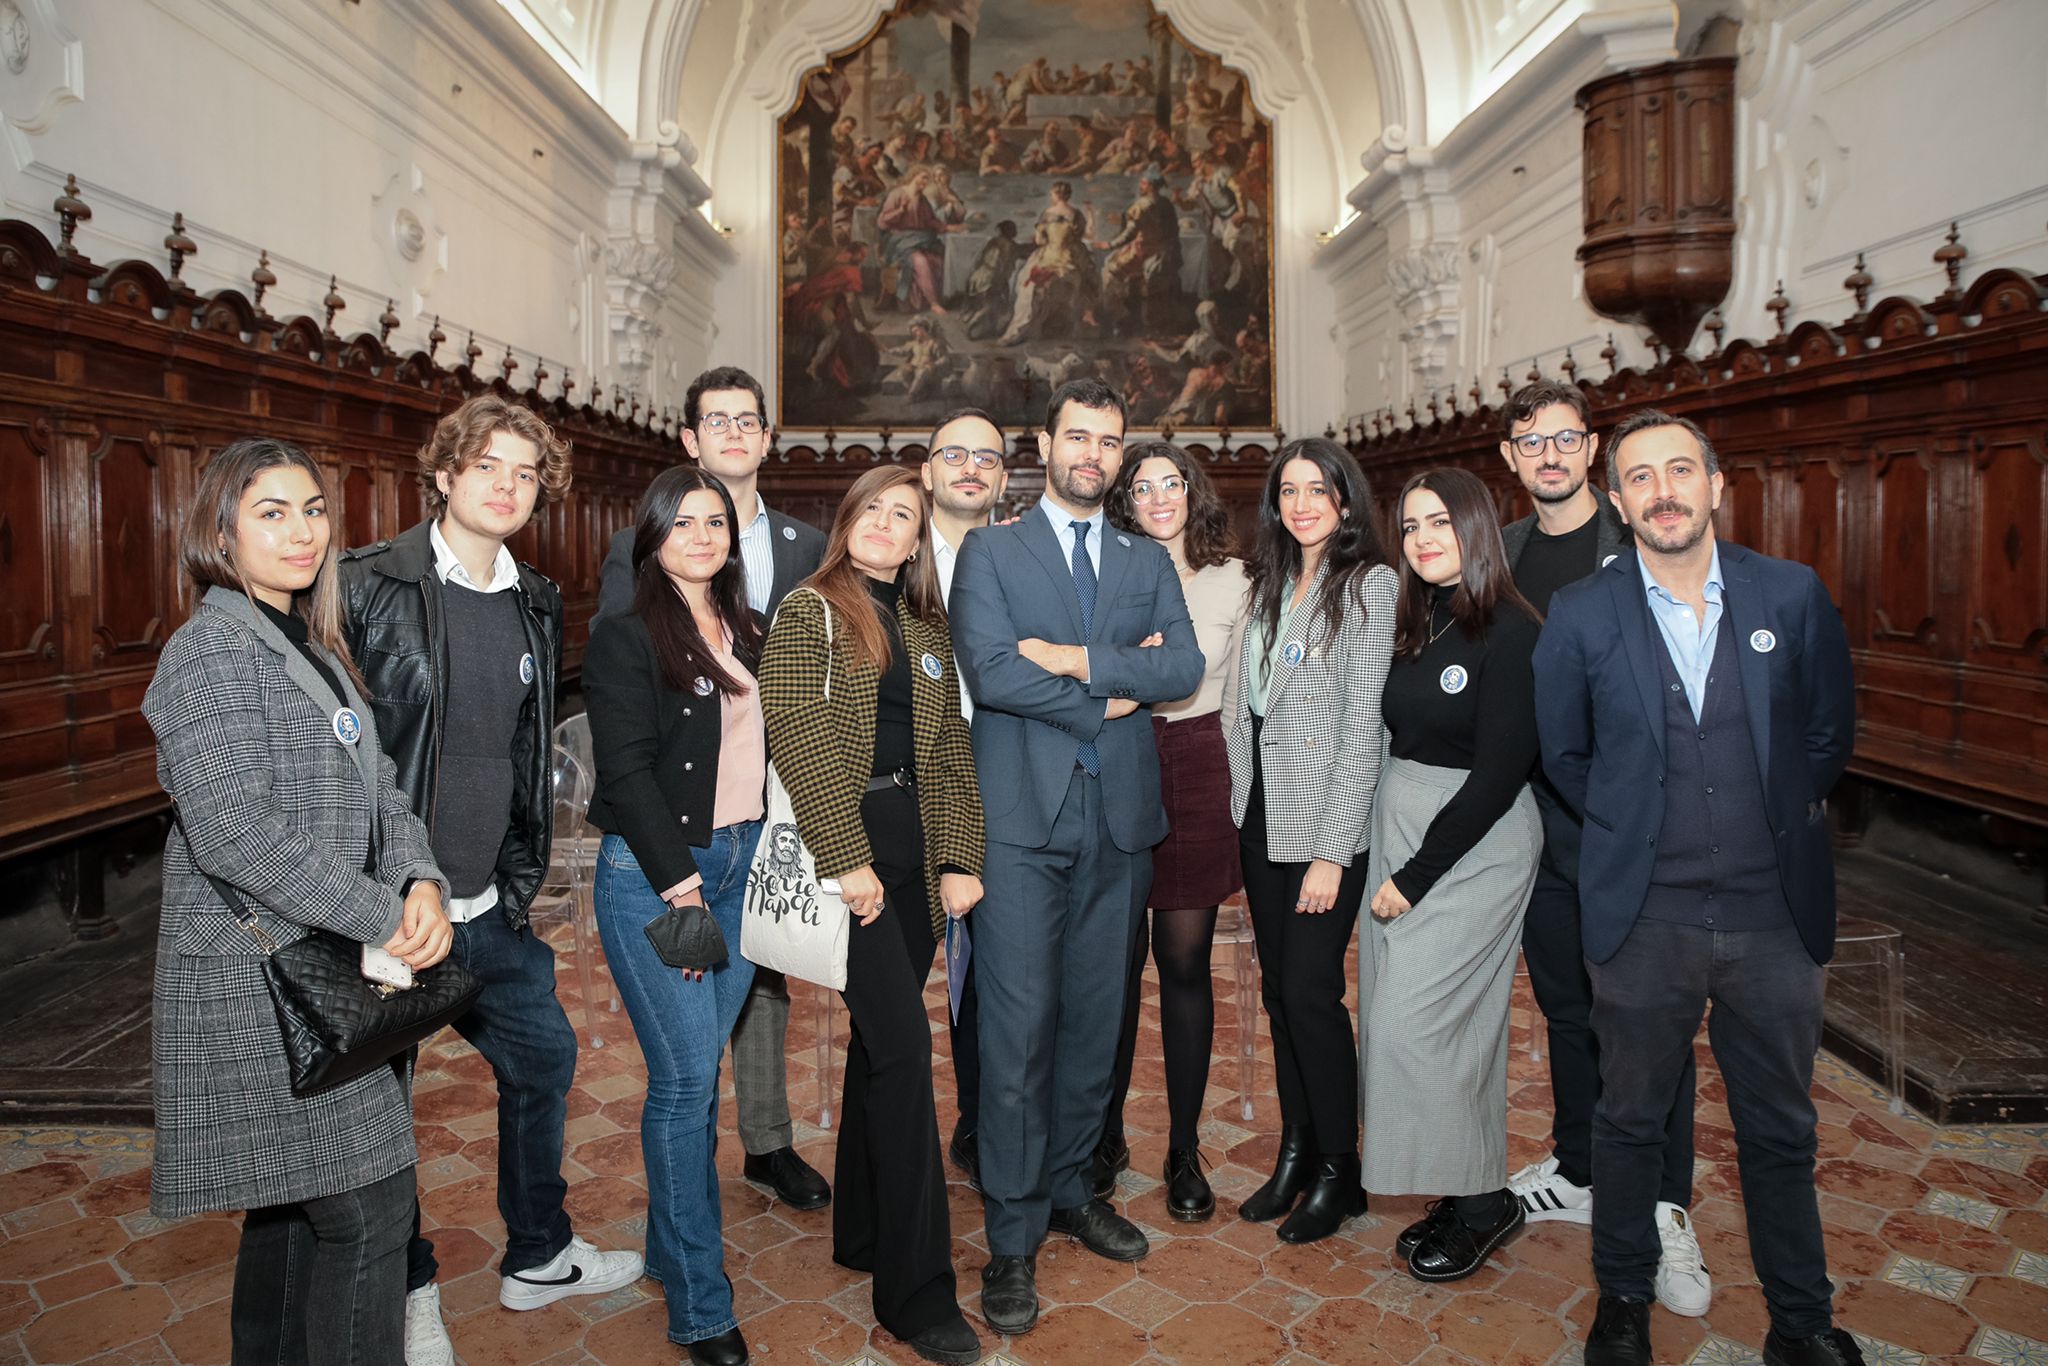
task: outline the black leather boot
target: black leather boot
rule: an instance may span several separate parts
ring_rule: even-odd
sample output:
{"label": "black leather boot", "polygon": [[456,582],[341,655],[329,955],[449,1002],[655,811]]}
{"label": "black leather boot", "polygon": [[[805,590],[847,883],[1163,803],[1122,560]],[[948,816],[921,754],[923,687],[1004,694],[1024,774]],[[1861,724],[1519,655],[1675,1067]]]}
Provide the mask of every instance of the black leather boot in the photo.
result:
{"label": "black leather boot", "polygon": [[1333,1234],[1345,1220],[1365,1213],[1368,1200],[1360,1185],[1361,1165],[1357,1155],[1346,1154],[1341,1156],[1324,1156],[1317,1165],[1314,1182],[1301,1202],[1280,1227],[1277,1235],[1281,1241],[1296,1244],[1318,1241]]}
{"label": "black leather boot", "polygon": [[1286,1215],[1314,1176],[1314,1157],[1311,1150],[1308,1126],[1283,1125],[1273,1176],[1241,1204],[1240,1217],[1251,1222],[1264,1222]]}

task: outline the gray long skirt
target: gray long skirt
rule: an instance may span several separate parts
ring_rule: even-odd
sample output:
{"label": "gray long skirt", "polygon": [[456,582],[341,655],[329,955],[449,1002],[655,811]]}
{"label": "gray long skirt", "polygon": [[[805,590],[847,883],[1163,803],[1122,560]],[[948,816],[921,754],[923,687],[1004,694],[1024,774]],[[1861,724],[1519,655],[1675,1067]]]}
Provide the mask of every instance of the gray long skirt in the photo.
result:
{"label": "gray long skirt", "polygon": [[[1378,1194],[1468,1195],[1498,1190],[1507,1185],[1506,1095],[1510,998],[1521,931],[1543,843],[1536,802],[1526,785],[1506,814],[1411,910],[1393,921],[1361,916],[1358,1005],[1363,1186]],[[1377,790],[1367,884],[1369,896],[1418,849],[1432,820],[1466,780],[1467,770],[1430,766],[1389,756],[1382,769]]]}

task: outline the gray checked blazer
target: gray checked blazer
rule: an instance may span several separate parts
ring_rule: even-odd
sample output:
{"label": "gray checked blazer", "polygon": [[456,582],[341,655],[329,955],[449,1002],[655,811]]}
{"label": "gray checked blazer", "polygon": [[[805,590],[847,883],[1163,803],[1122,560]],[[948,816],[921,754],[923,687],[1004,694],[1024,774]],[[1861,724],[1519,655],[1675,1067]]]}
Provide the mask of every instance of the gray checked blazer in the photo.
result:
{"label": "gray checked blazer", "polygon": [[[157,738],[159,780],[181,813],[166,842],[154,999],[155,1148],[150,1208],[159,1217],[267,1206],[331,1195],[370,1184],[415,1163],[409,1085],[395,1068],[383,1068],[305,1099],[291,1094],[287,1062],[254,941],[215,895],[206,872],[246,894],[265,929],[280,942],[295,941],[316,925],[365,942],[387,941],[401,921],[401,887],[414,878],[446,883],[433,860],[425,829],[394,785],[394,767],[379,746],[372,713],[336,664],[361,729],[352,744],[342,742],[331,691],[304,657],[241,593],[215,586],[165,647],[142,709]],[[374,881],[363,873],[373,818],[379,822],[380,860]]]}
{"label": "gray checked blazer", "polygon": [[[1376,565],[1358,580],[1354,602],[1346,607],[1333,640],[1323,620],[1320,600],[1328,564],[1319,569],[1295,621],[1314,623],[1302,636],[1299,661],[1290,665],[1285,654],[1289,636],[1277,643],[1258,756],[1263,768],[1268,855],[1275,862],[1305,862],[1320,858],[1347,868],[1369,843],[1374,799],[1383,753],[1382,693],[1392,658],[1398,579],[1392,567]],[[1239,661],[1234,712],[1226,721],[1226,746],[1231,770],[1233,820],[1243,826],[1253,775],[1249,664],[1262,636],[1261,602],[1252,602]]]}

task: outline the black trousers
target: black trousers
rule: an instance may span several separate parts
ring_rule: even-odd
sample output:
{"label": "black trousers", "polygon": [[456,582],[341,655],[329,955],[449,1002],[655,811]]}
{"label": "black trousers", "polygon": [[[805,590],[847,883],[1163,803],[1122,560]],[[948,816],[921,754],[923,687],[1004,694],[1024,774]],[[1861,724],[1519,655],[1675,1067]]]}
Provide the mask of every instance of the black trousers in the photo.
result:
{"label": "black trousers", "polygon": [[1726,1085],[1752,1257],[1774,1327],[1791,1338],[1815,1335],[1831,1327],[1831,1293],[1814,1181],[1817,1115],[1809,1090],[1822,1026],[1823,975],[1793,927],[1741,933],[1639,919],[1619,950],[1606,963],[1588,964],[1594,992],[1593,1024],[1599,1039],[1602,1089],[1594,1120],[1593,1264],[1602,1293],[1650,1298],[1661,1248],[1652,1217],[1662,1178],[1668,1114],[1706,1005],[1712,1003],[1708,1034]]}
{"label": "black trousers", "polygon": [[[1540,866],[1524,924],[1523,951],[1535,1000],[1547,1023],[1547,1048],[1554,1104],[1553,1151],[1563,1178],[1581,1187],[1591,1185],[1593,1113],[1600,1094],[1599,1047],[1592,1028],[1593,992],[1583,953],[1578,891],[1546,862]],[[1688,1208],[1692,1201],[1694,1162],[1693,1124],[1696,1082],[1695,1060],[1688,1050],[1666,1122],[1662,1175],[1657,1199]]]}
{"label": "black trousers", "polygon": [[1358,1069],[1354,1020],[1344,1003],[1347,953],[1365,895],[1366,861],[1361,854],[1344,872],[1333,908],[1314,915],[1299,912],[1295,906],[1309,863],[1276,863],[1267,857],[1263,778],[1256,770],[1239,841],[1244,883],[1260,965],[1261,990],[1273,1043],[1277,1087],[1284,1124],[1310,1127],[1315,1151],[1325,1155],[1356,1154],[1359,1140]]}
{"label": "black trousers", "polygon": [[355,1189],[296,1203],[249,1210],[244,1216],[230,1310],[233,1366],[385,1366],[403,1359],[406,1252],[416,1205],[416,1169],[412,1165]]}
{"label": "black trousers", "polygon": [[883,910],[873,924],[851,926],[845,1001],[851,1020],[836,1158],[833,1213],[834,1261],[873,1275],[872,1296],[876,1322],[902,1339],[959,1316],[944,1177],[935,1110],[930,1024],[923,995],[936,950],[924,873],[922,827],[914,791],[891,788],[867,794],[862,803],[863,822],[883,891]]}

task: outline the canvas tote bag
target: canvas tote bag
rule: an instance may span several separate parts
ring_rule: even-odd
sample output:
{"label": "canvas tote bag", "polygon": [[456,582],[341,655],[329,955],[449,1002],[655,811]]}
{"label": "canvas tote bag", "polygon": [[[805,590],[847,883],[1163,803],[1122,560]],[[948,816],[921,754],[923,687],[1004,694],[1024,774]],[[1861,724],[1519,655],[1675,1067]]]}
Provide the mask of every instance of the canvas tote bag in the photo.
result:
{"label": "canvas tote bag", "polygon": [[[850,917],[836,880],[818,878],[813,853],[803,842],[787,789],[772,762],[768,766],[765,811],[760,839],[750,868],[741,931],[741,954],[756,965],[837,990],[846,986]],[[829,701],[832,654],[832,617],[830,605],[817,594],[824,607],[827,651],[824,695]]]}

